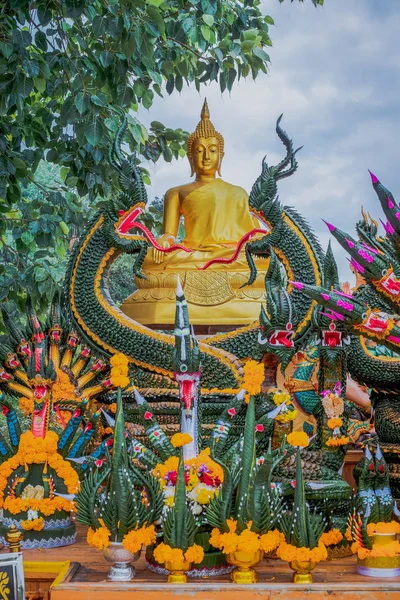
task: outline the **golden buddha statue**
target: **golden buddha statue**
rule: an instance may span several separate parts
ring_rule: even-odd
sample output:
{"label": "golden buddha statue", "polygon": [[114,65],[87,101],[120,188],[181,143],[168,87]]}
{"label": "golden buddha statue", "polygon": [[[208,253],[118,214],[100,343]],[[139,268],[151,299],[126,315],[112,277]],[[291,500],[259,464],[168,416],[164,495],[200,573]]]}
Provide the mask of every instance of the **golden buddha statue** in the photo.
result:
{"label": "golden buddha statue", "polygon": [[[249,271],[243,247],[234,261],[227,262],[234,254],[240,240],[253,229],[266,229],[249,210],[248,195],[243,188],[228,183],[219,178],[224,151],[224,140],[211,123],[208,106],[205,100],[202,110],[200,122],[187,140],[187,154],[195,180],[168,190],[165,195],[164,204],[163,235],[158,239],[159,245],[167,248],[175,243],[181,218],[183,218],[186,236],[180,243],[191,251],[178,250],[168,253],[153,248],[149,249],[143,265],[143,272],[148,280],[135,278],[137,289],[121,306],[123,312],[143,324],[161,327],[173,325],[175,312],[175,292],[179,274],[189,307],[190,320],[193,325],[205,325],[222,326],[221,331],[227,328],[248,324],[258,319],[261,301],[264,295],[264,277],[268,264],[268,259],[257,259],[258,276],[253,285],[239,289],[249,279]],[[208,262],[218,259],[209,266]]]}

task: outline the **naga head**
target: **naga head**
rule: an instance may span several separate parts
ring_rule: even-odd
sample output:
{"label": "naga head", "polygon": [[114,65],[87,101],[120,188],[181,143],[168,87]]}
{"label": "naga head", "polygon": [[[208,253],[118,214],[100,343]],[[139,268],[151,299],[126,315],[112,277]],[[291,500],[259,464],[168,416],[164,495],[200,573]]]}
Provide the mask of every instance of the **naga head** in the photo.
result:
{"label": "naga head", "polygon": [[184,294],[179,277],[176,292],[176,307],[174,332],[175,340],[175,345],[173,359],[175,378],[179,385],[180,399],[184,404],[187,411],[191,411],[193,402],[197,396],[201,370],[200,359],[200,353],[197,341],[195,337],[192,333],[190,327],[187,303]]}
{"label": "naga head", "polygon": [[270,254],[270,262],[265,280],[266,290],[266,309],[262,305],[260,316],[260,332],[258,338],[258,343],[265,352],[276,354],[282,363],[283,368],[285,368],[295,353],[293,322],[295,318],[291,301],[290,296],[286,288],[286,276],[282,266],[271,247]]}

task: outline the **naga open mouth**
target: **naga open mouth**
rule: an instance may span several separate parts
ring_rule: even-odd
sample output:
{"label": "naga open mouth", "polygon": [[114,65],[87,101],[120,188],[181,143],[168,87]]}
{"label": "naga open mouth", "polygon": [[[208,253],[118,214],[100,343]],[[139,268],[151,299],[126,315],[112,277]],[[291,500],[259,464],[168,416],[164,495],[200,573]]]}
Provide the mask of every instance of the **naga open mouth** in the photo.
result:
{"label": "naga open mouth", "polygon": [[334,348],[342,346],[342,332],[335,329],[322,330],[322,346],[327,347]]}
{"label": "naga open mouth", "polygon": [[270,336],[264,337],[260,334],[259,335],[258,342],[263,345],[267,343],[272,346],[278,347],[293,348],[294,344],[293,340],[294,332],[290,329],[283,330],[274,330]]}

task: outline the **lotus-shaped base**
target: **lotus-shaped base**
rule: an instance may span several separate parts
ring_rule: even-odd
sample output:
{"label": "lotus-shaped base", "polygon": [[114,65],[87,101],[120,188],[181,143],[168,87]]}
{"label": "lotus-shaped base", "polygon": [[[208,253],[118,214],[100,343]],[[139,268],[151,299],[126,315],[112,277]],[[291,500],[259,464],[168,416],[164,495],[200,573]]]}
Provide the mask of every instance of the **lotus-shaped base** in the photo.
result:
{"label": "lotus-shaped base", "polygon": [[228,562],[236,567],[231,574],[231,578],[234,583],[243,584],[248,584],[257,583],[258,579],[256,571],[252,567],[258,564],[263,557],[263,551],[259,550],[255,552],[237,551],[234,552],[227,555]]}
{"label": "lotus-shaped base", "polygon": [[191,563],[186,561],[168,561],[165,563],[165,567],[169,572],[168,579],[168,583],[179,584],[187,583],[187,577],[186,572],[190,570],[191,566]]}
{"label": "lotus-shaped base", "polygon": [[105,559],[113,564],[106,578],[111,581],[130,581],[136,576],[135,568],[129,563],[136,561],[140,556],[140,551],[134,554],[124,549],[121,542],[111,542],[109,546],[103,551]]}
{"label": "lotus-shaped base", "polygon": [[294,560],[289,563],[291,568],[294,572],[292,579],[294,583],[303,584],[312,584],[313,580],[311,571],[315,568],[316,563],[309,561],[302,561]]}

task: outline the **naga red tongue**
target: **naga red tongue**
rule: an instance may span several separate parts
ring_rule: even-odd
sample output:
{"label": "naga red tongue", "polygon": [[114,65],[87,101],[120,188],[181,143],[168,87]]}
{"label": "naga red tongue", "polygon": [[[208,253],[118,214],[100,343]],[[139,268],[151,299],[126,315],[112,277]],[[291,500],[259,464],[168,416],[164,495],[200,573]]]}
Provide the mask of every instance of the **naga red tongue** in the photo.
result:
{"label": "naga red tongue", "polygon": [[400,281],[393,281],[392,279],[388,279],[385,283],[386,283],[386,286],[389,290],[398,291],[400,292]]}
{"label": "naga red tongue", "polygon": [[141,214],[142,210],[141,208],[136,208],[138,209],[133,210],[122,223],[119,228],[120,233],[124,234],[128,232],[133,226],[137,225],[135,222],[138,216]]}
{"label": "naga red tongue", "polygon": [[192,400],[192,391],[193,381],[188,380],[184,380],[181,384],[181,398],[183,401],[187,410],[191,410]]}

